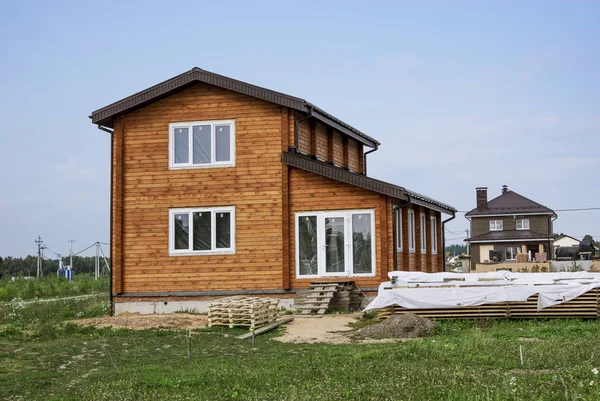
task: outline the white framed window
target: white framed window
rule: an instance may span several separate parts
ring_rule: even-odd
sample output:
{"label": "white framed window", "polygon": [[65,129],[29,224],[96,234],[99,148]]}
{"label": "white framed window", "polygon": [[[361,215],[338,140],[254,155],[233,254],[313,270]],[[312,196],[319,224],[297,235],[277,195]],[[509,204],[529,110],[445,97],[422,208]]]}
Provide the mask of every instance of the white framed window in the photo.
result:
{"label": "white framed window", "polygon": [[169,255],[235,254],[235,206],[225,207],[195,208],[169,209]]}
{"label": "white framed window", "polygon": [[427,243],[426,228],[427,224],[426,221],[426,217],[425,213],[421,212],[420,215],[420,231],[421,249],[421,253],[426,253],[426,241]]}
{"label": "white framed window", "polygon": [[415,220],[414,211],[413,209],[409,209],[407,210],[408,220],[408,233],[409,251],[411,252],[415,252]]}
{"label": "white framed window", "polygon": [[507,247],[505,253],[506,251],[506,260],[516,260],[516,258],[517,254],[521,253],[521,247]]}
{"label": "white framed window", "polygon": [[402,227],[402,209],[398,209],[397,211],[396,222],[396,244],[397,250],[401,251],[403,249],[402,244],[403,240]]}
{"label": "white framed window", "polygon": [[432,252],[433,254],[437,254],[437,221],[436,217],[431,217],[431,234]]}
{"label": "white framed window", "polygon": [[517,219],[516,222],[516,226],[517,230],[529,230],[530,228],[530,223],[529,219]]}
{"label": "white framed window", "polygon": [[221,120],[217,121],[205,121],[173,123],[169,124],[169,169],[175,169],[219,167],[230,167],[235,165],[235,120]]}
{"label": "white framed window", "polygon": [[374,210],[345,210],[341,211],[320,211],[296,213],[295,230],[296,278],[306,278],[350,276],[374,276],[376,271],[375,234],[375,225]]}
{"label": "white framed window", "polygon": [[503,229],[503,221],[501,220],[490,220],[489,225],[490,232],[491,231],[502,231]]}

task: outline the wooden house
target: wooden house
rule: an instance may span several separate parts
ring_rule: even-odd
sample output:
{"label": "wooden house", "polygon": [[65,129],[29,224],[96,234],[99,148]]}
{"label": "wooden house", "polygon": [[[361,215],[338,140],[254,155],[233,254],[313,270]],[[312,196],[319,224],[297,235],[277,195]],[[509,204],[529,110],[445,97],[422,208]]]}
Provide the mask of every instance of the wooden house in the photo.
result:
{"label": "wooden house", "polygon": [[111,253],[113,263],[111,292],[117,313],[124,310],[141,310],[144,303],[157,311],[170,303],[194,305],[201,301],[225,295],[244,294],[277,296],[290,302],[298,289],[307,288],[311,282],[350,280],[366,291],[374,291],[391,270],[405,270],[434,272],[443,270],[443,213],[454,218],[455,208],[402,187],[367,177],[367,154],[380,147],[378,141],[303,99],[272,91],[197,68],[193,69],[93,112],[91,121],[112,136]]}

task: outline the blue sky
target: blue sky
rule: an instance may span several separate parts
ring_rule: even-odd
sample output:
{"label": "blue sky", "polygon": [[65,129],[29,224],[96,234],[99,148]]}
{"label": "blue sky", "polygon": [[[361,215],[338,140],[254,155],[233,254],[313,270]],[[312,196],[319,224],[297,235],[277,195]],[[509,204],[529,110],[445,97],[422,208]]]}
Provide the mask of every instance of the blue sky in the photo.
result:
{"label": "blue sky", "polygon": [[[488,186],[490,198],[499,194],[502,184],[554,209],[600,206],[598,175],[600,164],[600,3],[588,1],[358,2],[345,1],[303,2],[187,2],[77,1],[69,2],[0,2],[0,90],[3,95],[0,115],[0,255],[20,256],[35,252],[34,239],[39,233],[53,252],[67,253],[69,238],[75,238],[75,251],[93,242],[109,240],[109,135],[96,129],[87,116],[94,110],[196,66],[309,100],[382,142],[381,150],[369,156],[369,174],[435,198],[465,211],[475,206],[475,186]],[[600,211],[560,213],[554,230],[580,237],[588,233],[600,238]],[[447,238],[460,242],[468,223],[460,213],[448,226]]]}

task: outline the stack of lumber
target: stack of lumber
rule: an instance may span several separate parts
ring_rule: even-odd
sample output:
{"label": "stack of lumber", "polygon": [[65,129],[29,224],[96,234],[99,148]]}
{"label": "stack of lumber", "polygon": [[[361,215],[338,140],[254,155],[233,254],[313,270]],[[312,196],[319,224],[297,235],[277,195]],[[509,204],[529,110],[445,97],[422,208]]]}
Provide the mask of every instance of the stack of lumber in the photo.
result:
{"label": "stack of lumber", "polygon": [[492,318],[600,318],[600,289],[596,288],[589,291],[572,300],[556,305],[538,310],[538,294],[531,296],[524,302],[508,302],[487,304],[478,306],[447,308],[415,309],[408,309],[395,305],[377,310],[379,319],[384,319],[392,315],[408,313],[412,313],[424,317],[436,319],[467,319]]}
{"label": "stack of lumber", "polygon": [[266,298],[241,296],[234,296],[220,299],[214,302],[209,306],[208,317],[208,327],[216,326],[241,327],[248,327],[250,331],[276,321],[279,300]]}
{"label": "stack of lumber", "polygon": [[345,311],[349,311],[350,307],[351,296],[351,292],[354,288],[354,285],[350,282],[345,282],[343,283],[338,283],[337,290],[334,294],[334,296],[329,305],[331,310]]}
{"label": "stack of lumber", "polygon": [[361,309],[361,292],[357,287],[353,286],[353,288],[350,293],[350,304],[349,306],[351,311],[357,311]]}

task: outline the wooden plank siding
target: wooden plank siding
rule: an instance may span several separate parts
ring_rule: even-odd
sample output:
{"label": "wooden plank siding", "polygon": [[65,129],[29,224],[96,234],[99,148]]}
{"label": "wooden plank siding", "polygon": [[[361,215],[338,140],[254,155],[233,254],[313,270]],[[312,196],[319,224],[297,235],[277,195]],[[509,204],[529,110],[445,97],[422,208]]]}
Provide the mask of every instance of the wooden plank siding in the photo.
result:
{"label": "wooden plank siding", "polygon": [[[282,138],[283,127],[287,125],[287,109],[264,101],[204,84],[197,84],[127,115],[123,124],[115,126],[115,138],[113,220],[115,256],[122,261],[115,274],[115,292],[151,292],[256,289],[279,289],[288,285],[282,271],[284,247],[283,233],[286,210],[284,203],[285,184],[284,173],[287,169],[281,162],[281,151],[288,146]],[[179,207],[228,206],[236,206],[236,254],[226,255],[169,256],[168,243],[168,209]],[[231,168],[218,168],[169,170],[168,158],[169,122],[236,119],[236,166]],[[123,156],[122,173],[118,170],[119,152],[120,147]],[[122,288],[117,287],[119,276],[122,275]],[[119,202],[122,202],[122,221],[119,212]]]}
{"label": "wooden plank siding", "polygon": [[[386,253],[382,252],[383,249],[391,246],[386,237],[392,220],[381,217],[387,216],[386,207],[392,207],[386,204],[386,196],[379,194],[298,169],[292,168],[289,175],[290,223],[290,230],[289,234],[290,246],[289,258],[291,281],[291,288],[307,288],[313,279],[304,279],[296,276],[295,246],[295,214],[299,212],[312,211],[371,209],[375,211],[375,221],[376,273],[375,277],[358,277],[350,278],[362,287],[377,287],[381,281],[382,271],[387,275],[389,260]],[[335,281],[335,278],[319,279],[319,281]]]}

